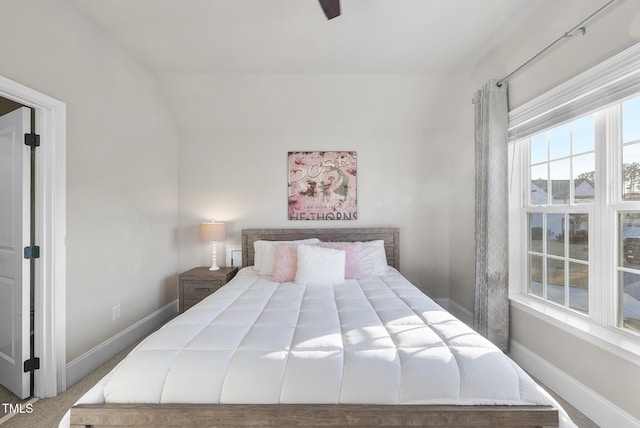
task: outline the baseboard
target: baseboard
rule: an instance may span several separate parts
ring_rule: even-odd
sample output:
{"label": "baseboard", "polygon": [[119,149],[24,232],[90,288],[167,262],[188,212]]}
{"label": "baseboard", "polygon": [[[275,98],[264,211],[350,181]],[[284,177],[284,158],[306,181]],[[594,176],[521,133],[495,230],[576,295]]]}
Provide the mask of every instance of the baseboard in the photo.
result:
{"label": "baseboard", "polygon": [[469,326],[473,327],[473,313],[461,305],[452,300],[448,298],[435,298],[434,301],[447,310],[453,315],[460,320]]}
{"label": "baseboard", "polygon": [[76,383],[120,352],[157,328],[164,324],[176,314],[178,309],[178,304],[176,299],[136,323],[83,354],[67,364],[67,388]]}
{"label": "baseboard", "polygon": [[598,425],[603,427],[630,428],[640,428],[640,421],[601,396],[527,348],[512,339],[510,345],[510,357],[524,369],[555,392]]}

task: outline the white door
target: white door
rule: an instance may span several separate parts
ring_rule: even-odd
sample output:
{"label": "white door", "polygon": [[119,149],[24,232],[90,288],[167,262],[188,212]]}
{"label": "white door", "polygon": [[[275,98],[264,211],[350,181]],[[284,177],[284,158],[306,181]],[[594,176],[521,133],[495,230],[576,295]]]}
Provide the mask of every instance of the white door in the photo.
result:
{"label": "white door", "polygon": [[23,363],[30,355],[30,308],[29,261],[24,258],[24,248],[30,244],[29,233],[30,155],[30,148],[24,142],[24,134],[30,132],[30,110],[24,107],[0,117],[0,383],[20,398],[28,398],[30,391],[30,374],[24,372]]}

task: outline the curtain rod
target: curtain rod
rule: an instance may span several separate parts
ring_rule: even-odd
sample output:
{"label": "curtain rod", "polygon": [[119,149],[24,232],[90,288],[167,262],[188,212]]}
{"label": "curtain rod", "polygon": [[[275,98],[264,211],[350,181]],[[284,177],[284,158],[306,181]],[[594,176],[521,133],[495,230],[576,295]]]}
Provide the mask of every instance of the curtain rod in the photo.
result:
{"label": "curtain rod", "polygon": [[619,0],[610,0],[610,1],[562,35],[553,42],[503,78],[497,82],[497,86],[502,86],[502,84],[510,79],[514,75],[531,63],[541,56],[546,52],[565,39],[571,38],[576,31],[581,31],[584,36],[586,29],[585,24],[601,14],[612,5]]}

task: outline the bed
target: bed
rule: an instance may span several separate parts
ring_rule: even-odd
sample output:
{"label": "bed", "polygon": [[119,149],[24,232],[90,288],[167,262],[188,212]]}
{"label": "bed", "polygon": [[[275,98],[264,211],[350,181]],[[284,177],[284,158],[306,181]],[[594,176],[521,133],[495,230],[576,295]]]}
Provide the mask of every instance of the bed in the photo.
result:
{"label": "bed", "polygon": [[[342,228],[338,229],[246,229],[242,231],[243,267],[231,282],[145,339],[116,367],[75,404],[60,423],[60,427],[167,427],[288,426],[309,427],[438,426],[511,427],[574,426],[562,408],[515,363],[475,332],[432,301],[400,274],[399,228]],[[279,267],[292,265],[282,254],[296,254],[294,280]],[[343,281],[327,278],[342,269]],[[381,255],[386,267],[379,273]],[[282,243],[314,239],[310,242]]]}

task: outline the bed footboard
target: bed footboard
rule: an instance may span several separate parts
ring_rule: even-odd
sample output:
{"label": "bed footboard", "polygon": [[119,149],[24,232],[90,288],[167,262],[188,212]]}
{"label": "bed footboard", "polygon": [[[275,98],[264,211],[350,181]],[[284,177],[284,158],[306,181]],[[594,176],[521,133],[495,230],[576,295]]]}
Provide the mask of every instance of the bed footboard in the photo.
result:
{"label": "bed footboard", "polygon": [[164,428],[187,427],[209,428],[214,427],[367,427],[437,427],[449,426],[462,427],[557,427],[559,423],[558,411],[551,406],[443,406],[421,405],[254,405],[208,405],[178,404],[148,405],[87,404],[74,406],[71,410],[70,428],[133,427]]}

